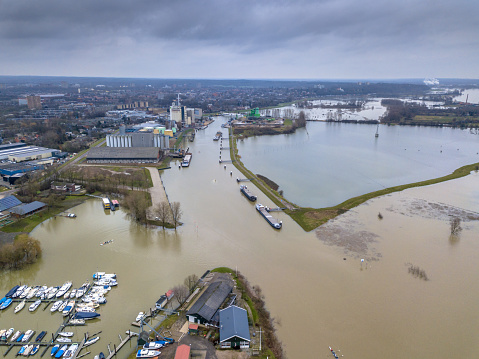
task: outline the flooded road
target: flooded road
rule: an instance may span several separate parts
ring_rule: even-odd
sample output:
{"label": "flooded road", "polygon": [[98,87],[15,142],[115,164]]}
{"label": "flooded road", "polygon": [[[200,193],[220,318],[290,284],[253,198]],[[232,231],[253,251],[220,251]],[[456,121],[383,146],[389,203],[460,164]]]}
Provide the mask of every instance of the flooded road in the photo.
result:
{"label": "flooded road", "polygon": [[[107,295],[108,302],[100,311],[102,319],[74,330],[78,338],[86,329],[91,333],[102,330],[101,340],[91,348],[92,355],[105,351],[108,343],[119,344],[118,334],[124,335],[139,311],[145,311],[163,294],[190,274],[202,275],[205,270],[220,266],[238,268],[251,282],[262,287],[268,308],[277,322],[278,332],[289,358],[330,358],[329,345],[347,358],[447,358],[456,357],[475,358],[479,356],[479,313],[476,308],[479,301],[479,285],[476,262],[479,254],[478,221],[466,221],[467,216],[479,211],[479,176],[475,174],[461,179],[424,188],[413,189],[372,200],[348,212],[325,226],[326,239],[322,231],[306,233],[293,221],[281,212],[274,215],[284,223],[280,231],[273,230],[240,193],[235,179],[242,176],[229,164],[218,164],[219,143],[211,141],[219,126],[218,122],[198,134],[189,148],[193,155],[190,167],[180,169],[174,165],[161,176],[169,198],[182,204],[184,225],[176,231],[142,227],[132,223],[122,211],[104,212],[99,200],[91,200],[73,209],[77,219],[60,218],[48,220],[36,228],[31,234],[42,242],[43,259],[26,270],[0,273],[0,291],[5,292],[17,283],[59,285],[70,279],[77,287],[98,270],[118,273],[119,286]],[[33,314],[25,309],[15,316],[10,308],[0,314],[0,327],[55,331],[61,320],[59,315],[39,310]],[[460,213],[464,218],[459,238],[452,240],[449,236],[449,213]],[[425,269],[430,280],[425,282],[408,273],[408,262]],[[250,183],[250,190],[259,197],[258,202],[267,205],[273,204]],[[330,240],[335,233],[356,245]],[[118,358],[124,358],[130,353],[124,348]],[[98,244],[114,238],[113,243],[103,246]],[[366,239],[366,245],[356,243],[357,238]],[[456,206],[464,211],[451,212]],[[384,219],[377,219],[380,211]],[[367,258],[361,266],[360,258]]]}

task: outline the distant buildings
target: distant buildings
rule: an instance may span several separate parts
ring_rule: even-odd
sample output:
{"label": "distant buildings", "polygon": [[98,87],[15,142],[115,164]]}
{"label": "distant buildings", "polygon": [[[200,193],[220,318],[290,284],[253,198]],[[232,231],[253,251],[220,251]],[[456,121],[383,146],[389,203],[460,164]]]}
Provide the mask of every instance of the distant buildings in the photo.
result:
{"label": "distant buildings", "polygon": [[41,98],[40,96],[31,95],[26,97],[28,109],[42,109]]}
{"label": "distant buildings", "polygon": [[94,147],[89,150],[87,156],[87,163],[155,163],[159,162],[160,156],[160,150],[155,147],[120,148],[106,147]]}

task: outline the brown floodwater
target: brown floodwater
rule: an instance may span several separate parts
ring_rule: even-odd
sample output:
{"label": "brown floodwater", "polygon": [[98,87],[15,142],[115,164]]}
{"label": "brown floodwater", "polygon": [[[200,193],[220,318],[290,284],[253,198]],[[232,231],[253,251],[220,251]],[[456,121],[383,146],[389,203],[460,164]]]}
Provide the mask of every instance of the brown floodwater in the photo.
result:
{"label": "brown floodwater", "polygon": [[[43,259],[25,270],[0,273],[0,289],[3,293],[18,283],[57,285],[71,279],[77,288],[97,270],[118,273],[119,286],[107,294],[108,303],[100,309],[101,319],[73,330],[78,339],[85,331],[93,333],[102,329],[101,340],[91,348],[92,355],[107,351],[107,344],[119,344],[118,333],[123,336],[138,313],[152,306],[158,297],[192,273],[202,275],[205,270],[220,266],[236,268],[245,274],[251,283],[261,287],[289,358],[332,358],[328,345],[346,358],[430,358],[479,358],[479,319],[478,242],[479,224],[474,218],[479,210],[479,175],[473,174],[464,178],[432,186],[407,190],[372,200],[348,212],[315,231],[307,233],[282,212],[273,214],[284,223],[280,231],[273,230],[241,194],[235,179],[242,176],[227,162],[226,169],[218,163],[219,144],[211,140],[217,128],[198,133],[190,149],[193,154],[191,167],[179,169],[173,164],[162,176],[170,201],[181,202],[184,225],[176,231],[142,227],[131,222],[123,211],[105,213],[99,200],[91,200],[73,209],[77,219],[57,218],[42,223],[31,234],[42,242]],[[61,321],[60,315],[40,310],[32,314],[26,309],[14,316],[12,306],[0,314],[0,328],[29,329],[55,331]],[[449,220],[451,215],[461,217],[463,229],[457,238],[450,238]],[[407,269],[411,263],[427,272],[428,282],[415,277]],[[263,204],[273,205],[253,184],[247,184]],[[125,358],[130,352],[124,348],[118,358]],[[113,243],[103,246],[99,243],[114,238]]]}

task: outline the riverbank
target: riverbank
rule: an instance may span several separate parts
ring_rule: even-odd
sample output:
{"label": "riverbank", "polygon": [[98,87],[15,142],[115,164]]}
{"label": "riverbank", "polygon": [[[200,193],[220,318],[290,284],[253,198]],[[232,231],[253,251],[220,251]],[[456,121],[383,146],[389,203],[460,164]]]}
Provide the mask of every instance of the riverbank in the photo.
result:
{"label": "riverbank", "polygon": [[479,163],[475,163],[461,167],[448,175],[423,181],[390,187],[351,198],[335,206],[323,208],[300,207],[287,200],[277,191],[271,188],[263,181],[245,167],[238,152],[237,144],[237,140],[234,136],[230,136],[230,155],[236,168],[247,178],[253,179],[253,183],[271,200],[278,206],[287,208],[284,212],[299,224],[305,231],[309,232],[330,220],[363,203],[370,199],[396,192],[402,191],[409,188],[425,186],[463,177],[474,171],[479,171]]}

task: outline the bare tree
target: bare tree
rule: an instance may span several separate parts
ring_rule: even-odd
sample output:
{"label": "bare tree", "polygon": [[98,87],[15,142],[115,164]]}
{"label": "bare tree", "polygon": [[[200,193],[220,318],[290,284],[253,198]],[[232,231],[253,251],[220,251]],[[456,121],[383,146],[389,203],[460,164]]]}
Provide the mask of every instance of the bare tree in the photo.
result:
{"label": "bare tree", "polygon": [[189,289],[184,285],[177,285],[172,289],[177,300],[179,304],[182,304],[187,298],[189,294]]}
{"label": "bare tree", "polygon": [[458,235],[462,228],[460,224],[461,224],[461,220],[459,217],[455,217],[450,219],[450,230],[451,235]]}
{"label": "bare tree", "polygon": [[182,211],[179,202],[172,202],[171,205],[171,210],[172,218],[175,230],[180,222],[180,220],[182,215]]}
{"label": "bare tree", "polygon": [[171,215],[172,215],[170,207],[168,202],[167,201],[163,201],[158,204],[156,208],[157,220],[161,222],[163,226],[170,221]]}
{"label": "bare tree", "polygon": [[300,111],[299,115],[298,116],[295,120],[297,127],[305,127],[306,125],[306,116],[304,112],[305,111]]}
{"label": "bare tree", "polygon": [[192,274],[185,278],[184,283],[184,284],[188,289],[191,292],[195,286],[199,279],[197,275],[196,274]]}

